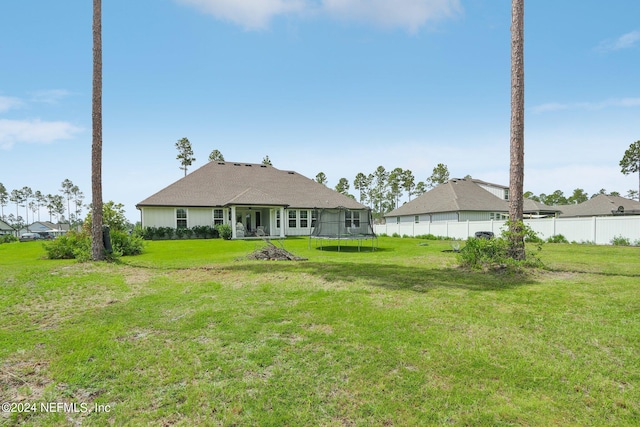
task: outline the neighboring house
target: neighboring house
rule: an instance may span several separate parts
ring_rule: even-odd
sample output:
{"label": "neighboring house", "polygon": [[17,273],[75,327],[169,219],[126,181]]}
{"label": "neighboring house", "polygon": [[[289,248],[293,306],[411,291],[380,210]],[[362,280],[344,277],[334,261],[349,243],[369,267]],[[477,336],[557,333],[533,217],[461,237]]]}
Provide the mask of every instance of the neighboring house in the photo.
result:
{"label": "neighboring house", "polygon": [[256,235],[279,236],[310,235],[318,209],[344,207],[351,210],[353,216],[368,215],[369,209],[352,198],[339,193],[296,172],[280,170],[270,165],[212,161],[135,205],[141,212],[141,222],[143,227],[191,228],[195,226],[226,224],[232,225],[233,239]]}
{"label": "neighboring house", "polygon": [[640,202],[618,196],[613,196],[601,194],[580,204],[562,205],[557,206],[562,212],[560,217],[583,217],[606,216],[640,215]]}
{"label": "neighboring house", "polygon": [[[388,223],[423,222],[458,221],[476,221],[499,220],[507,219],[509,210],[508,202],[509,196],[508,187],[473,179],[451,179],[398,208],[386,214],[385,218]],[[555,217],[561,210],[529,199],[524,199],[524,218],[530,218]]]}
{"label": "neighboring house", "polygon": [[9,225],[5,222],[1,220],[0,221],[0,235],[10,234],[14,234],[15,232],[15,230]]}
{"label": "neighboring house", "polygon": [[57,237],[58,236],[66,233],[69,229],[69,224],[55,224],[51,222],[47,221],[37,221],[28,226],[23,228],[19,230],[19,235],[26,233],[31,233],[48,234],[53,237]]}

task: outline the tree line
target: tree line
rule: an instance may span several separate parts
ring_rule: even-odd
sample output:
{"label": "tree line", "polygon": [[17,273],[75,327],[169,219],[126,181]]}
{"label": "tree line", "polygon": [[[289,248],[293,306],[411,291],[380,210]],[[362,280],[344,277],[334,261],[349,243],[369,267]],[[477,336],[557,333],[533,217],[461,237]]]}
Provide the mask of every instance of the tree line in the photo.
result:
{"label": "tree line", "polygon": [[[416,182],[416,178],[411,170],[397,167],[390,171],[386,170],[384,166],[378,166],[372,173],[366,174],[360,171],[353,180],[353,190],[357,193],[357,197],[349,193],[351,185],[347,178],[340,178],[334,189],[338,192],[353,198],[372,209],[373,217],[380,218],[385,214],[400,206],[400,202],[406,195],[409,201],[414,197],[418,197],[432,188],[449,180],[449,170],[445,164],[440,163],[433,168],[432,175],[423,181]],[[319,183],[327,186],[328,180],[325,172],[319,172],[314,179]]]}
{"label": "tree line", "polygon": [[[28,186],[10,191],[0,182],[0,218],[15,229],[20,229],[34,222],[41,220],[42,209],[47,213],[49,222],[54,222],[54,216],[56,222],[76,225],[82,222],[81,216],[83,207],[84,193],[70,179],[65,179],[61,184],[60,194],[45,194],[38,190],[34,191]],[[15,214],[10,212],[12,204],[15,204]],[[68,215],[65,218],[65,211]]]}
{"label": "tree line", "polygon": [[[387,213],[400,206],[405,197],[410,200],[449,180],[450,175],[447,165],[439,163],[433,168],[432,175],[422,181],[417,181],[411,170],[397,167],[389,171],[383,166],[379,166],[371,173],[359,172],[351,182],[345,177],[340,178],[334,189],[338,192],[350,197],[371,208],[375,218],[381,218]],[[590,195],[580,188],[576,188],[570,195],[565,195],[562,190],[556,190],[550,194],[542,193],[537,195],[530,191],[524,192],[524,197],[551,206],[574,204],[582,203],[592,198],[602,194],[613,196],[621,196],[620,192],[602,189],[598,192]],[[640,140],[630,145],[620,163],[622,173],[626,174],[639,172],[640,166]],[[177,157],[180,162],[180,169],[185,171],[195,160],[190,142],[187,138],[182,138],[175,143],[179,153]],[[208,157],[208,161],[225,161],[224,157],[220,150],[214,148]],[[315,181],[324,185],[328,186],[328,178],[324,172],[319,172],[315,177]],[[639,200],[639,190],[629,190],[625,196],[630,199]],[[272,165],[269,156],[264,156],[262,164]],[[469,174],[463,178],[472,178]],[[350,193],[350,189],[354,191],[356,195]]]}

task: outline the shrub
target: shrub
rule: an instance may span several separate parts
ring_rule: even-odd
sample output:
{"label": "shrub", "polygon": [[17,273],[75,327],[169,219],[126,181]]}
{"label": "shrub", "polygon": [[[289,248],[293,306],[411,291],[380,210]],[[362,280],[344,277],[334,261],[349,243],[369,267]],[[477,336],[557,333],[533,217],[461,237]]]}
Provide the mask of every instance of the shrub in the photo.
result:
{"label": "shrub", "polygon": [[132,256],[141,254],[144,249],[144,242],[142,238],[133,234],[129,234],[121,231],[112,231],[110,234],[114,256]]}
{"label": "shrub", "polygon": [[508,243],[506,239],[499,238],[487,239],[471,237],[467,240],[466,244],[459,252],[458,258],[461,265],[475,269],[500,267],[506,264],[508,257]]}
{"label": "shrub", "polygon": [[445,236],[437,236],[430,233],[428,234],[421,235],[417,235],[414,237],[418,239],[431,240],[442,240],[440,241],[449,240],[455,240],[454,238]]}
{"label": "shrub", "polygon": [[[466,244],[458,254],[458,260],[462,266],[478,269],[507,268],[518,270],[524,267],[541,267],[542,263],[536,253],[528,250],[524,260],[515,260],[510,256],[511,244],[510,242],[511,232],[506,223],[506,229],[502,231],[501,237],[488,239],[480,238],[469,238]],[[538,253],[541,249],[542,241],[532,229],[521,221],[519,225],[521,235],[525,243],[525,251],[528,244],[534,243]]]}
{"label": "shrub", "polygon": [[438,240],[440,239],[436,236],[430,233],[429,234],[419,235],[414,236],[419,239],[430,240]]}
{"label": "shrub", "polygon": [[215,226],[215,227],[220,237],[226,240],[230,240],[232,238],[233,232],[231,225],[227,224],[219,224]]}
{"label": "shrub", "polygon": [[8,235],[0,235],[0,244],[7,243],[15,242],[18,241],[18,238],[10,234],[6,234]]}
{"label": "shrub", "polygon": [[[70,231],[50,242],[43,243],[43,245],[49,259],[75,259],[81,262],[89,261],[92,257],[91,238],[87,233],[81,232]],[[108,255],[109,260],[122,256],[127,256],[138,255],[143,252],[144,246],[144,242],[141,237],[122,231],[111,231],[110,235],[113,253]]]}
{"label": "shrub", "polygon": [[92,255],[91,248],[91,240],[89,235],[83,232],[70,231],[65,234],[57,238],[50,242],[44,243],[43,246],[47,254],[47,258],[52,259],[76,259],[82,262],[90,260]]}
{"label": "shrub", "polygon": [[170,227],[158,227],[157,229],[156,236],[160,238],[168,239],[172,239],[173,238],[175,229]]}
{"label": "shrub", "polygon": [[142,231],[142,237],[146,240],[151,240],[157,235],[157,231],[156,227],[145,227]]}
{"label": "shrub", "polygon": [[550,237],[546,240],[546,242],[551,243],[569,243],[567,239],[561,234],[557,234],[559,235],[554,235]]}
{"label": "shrub", "polygon": [[174,231],[175,237],[178,239],[183,239],[186,234],[186,229],[184,228],[176,228]]}
{"label": "shrub", "polygon": [[616,236],[611,240],[611,244],[617,246],[630,246],[631,244],[630,239],[619,235],[620,236]]}

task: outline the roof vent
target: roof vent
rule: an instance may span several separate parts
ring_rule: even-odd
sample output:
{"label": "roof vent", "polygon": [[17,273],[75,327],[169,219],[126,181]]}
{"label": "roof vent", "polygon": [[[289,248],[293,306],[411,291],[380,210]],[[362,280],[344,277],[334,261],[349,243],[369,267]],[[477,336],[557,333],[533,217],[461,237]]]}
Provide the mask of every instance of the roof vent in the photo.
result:
{"label": "roof vent", "polygon": [[294,175],[296,173],[291,171],[290,171],[286,172],[291,175]]}
{"label": "roof vent", "polygon": [[240,166],[242,165],[238,163],[234,163],[234,166]]}
{"label": "roof vent", "polygon": [[245,164],[245,166],[251,167],[253,165],[249,164]]}
{"label": "roof vent", "polygon": [[219,165],[225,165],[225,162],[218,162]]}
{"label": "roof vent", "polygon": [[267,168],[267,166],[265,165],[260,165],[261,168]]}
{"label": "roof vent", "polygon": [[620,206],[617,208],[617,212],[620,213],[624,213],[625,209],[624,210],[624,206]]}

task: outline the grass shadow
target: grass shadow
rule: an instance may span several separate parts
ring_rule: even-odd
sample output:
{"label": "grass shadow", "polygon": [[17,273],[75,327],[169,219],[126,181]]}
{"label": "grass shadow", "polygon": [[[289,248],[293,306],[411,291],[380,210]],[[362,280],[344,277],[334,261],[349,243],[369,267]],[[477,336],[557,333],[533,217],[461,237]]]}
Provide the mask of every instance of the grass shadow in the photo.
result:
{"label": "grass shadow", "polygon": [[276,262],[264,262],[246,263],[224,267],[224,269],[247,272],[252,274],[271,273],[286,273],[295,274],[296,272],[310,274],[330,283],[349,282],[361,282],[368,286],[380,287],[391,290],[407,290],[417,292],[426,292],[438,288],[454,288],[475,291],[487,291],[504,290],[539,283],[532,275],[503,272],[478,272],[455,268],[423,268],[419,266],[406,266],[349,262],[337,263],[322,263],[305,261],[300,263]]}

